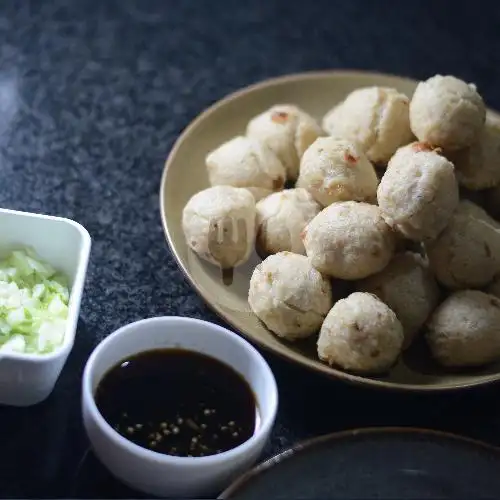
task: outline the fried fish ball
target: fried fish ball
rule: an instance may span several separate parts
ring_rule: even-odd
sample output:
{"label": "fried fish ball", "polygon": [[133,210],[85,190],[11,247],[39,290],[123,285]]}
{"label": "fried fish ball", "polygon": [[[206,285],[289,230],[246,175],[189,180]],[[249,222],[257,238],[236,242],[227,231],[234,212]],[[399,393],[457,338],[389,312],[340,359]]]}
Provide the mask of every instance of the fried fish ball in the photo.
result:
{"label": "fried fish ball", "polygon": [[378,183],[377,175],[373,166],[358,146],[344,139],[336,139],[332,137],[320,137],[307,149],[302,158],[297,186],[307,189],[322,206],[327,206],[334,202],[351,200],[372,202],[376,200],[376,194]]}
{"label": "fried fish ball", "polygon": [[257,202],[257,248],[261,254],[273,254],[282,251],[288,251],[299,254],[305,254],[305,248],[300,235],[306,226],[320,211],[321,207],[307,190],[299,188],[294,188],[275,193]]}
{"label": "fried fish ball", "polygon": [[378,187],[377,196],[379,205],[382,215],[387,223],[406,237],[415,241],[423,241],[435,239],[446,226],[459,201],[459,190],[452,163],[425,144],[416,142],[399,149],[391,159]]}
{"label": "fried fish ball", "polygon": [[487,116],[487,120],[478,140],[469,148],[458,152],[450,158],[453,162],[456,169],[457,179],[461,185],[470,190],[480,190],[495,187],[500,183],[500,120]]}
{"label": "fried fish ball", "polygon": [[375,296],[367,293],[354,292],[345,299],[339,300],[329,312],[323,323],[317,343],[318,355],[321,360],[346,370],[363,374],[385,373],[396,361],[401,351],[404,337],[403,327],[393,311],[385,304]]}
{"label": "fried fish ball", "polygon": [[182,225],[186,241],[189,247],[203,259],[224,268],[231,268],[242,264],[248,260],[255,243],[256,219],[256,210],[254,197],[247,189],[228,186],[214,186],[197,193],[188,202],[183,210]]}
{"label": "fried fish ball", "polygon": [[286,174],[285,169],[278,158],[266,145],[255,139],[242,136],[236,136],[209,153],[206,158],[206,165],[211,185],[227,185],[235,187],[248,188],[257,199],[284,188]]}
{"label": "fried fish ball", "polygon": [[323,132],[314,118],[298,107],[290,104],[283,104],[274,106],[255,117],[247,125],[247,135],[263,142],[275,153],[285,167],[288,179],[294,181],[298,178],[300,159],[305,151]]}
{"label": "fried fish ball", "polygon": [[410,252],[404,252],[396,255],[384,270],[357,283],[358,291],[370,293],[375,295],[393,310],[403,326],[405,335],[404,348],[408,347],[427,320],[429,316],[439,303],[440,293],[437,283],[427,264],[420,255]]}
{"label": "fried fish ball", "polygon": [[433,356],[442,366],[453,367],[479,366],[500,359],[500,299],[496,297],[477,290],[463,290],[450,295],[436,310],[430,319],[426,336],[427,341]]}
{"label": "fried fish ball", "polygon": [[248,299],[249,304],[252,310],[268,329],[279,337],[292,341],[309,337],[318,331],[323,321],[333,304],[331,283],[312,267],[307,257],[287,252],[281,252],[274,255],[269,256],[256,267],[251,278]]}
{"label": "fried fish ball", "polygon": [[410,103],[410,123],[412,131],[419,140],[442,148],[446,151],[455,151],[472,145],[479,136],[485,122],[486,110],[484,103],[474,84],[469,84],[453,76],[436,75],[419,83]]}
{"label": "fried fish ball", "polygon": [[409,97],[393,88],[383,87],[366,87],[351,92],[344,101],[336,106],[326,114],[323,120],[323,128],[329,135],[358,143],[370,161],[378,165],[385,165],[398,148],[412,141],[413,135],[410,128],[409,115]]}
{"label": "fried fish ball", "polygon": [[321,211],[306,227],[303,234],[303,239],[306,253],[314,267],[323,273],[340,279],[351,280],[361,279],[381,271],[389,262],[393,256],[395,245],[395,236],[391,229],[384,221],[377,206],[361,202],[347,201],[332,204]]}
{"label": "fried fish ball", "polygon": [[439,282],[450,289],[480,288],[491,282],[500,269],[500,224],[493,219],[480,207],[467,200],[462,200],[452,217],[448,226],[437,239],[427,245],[427,250],[430,266]]}

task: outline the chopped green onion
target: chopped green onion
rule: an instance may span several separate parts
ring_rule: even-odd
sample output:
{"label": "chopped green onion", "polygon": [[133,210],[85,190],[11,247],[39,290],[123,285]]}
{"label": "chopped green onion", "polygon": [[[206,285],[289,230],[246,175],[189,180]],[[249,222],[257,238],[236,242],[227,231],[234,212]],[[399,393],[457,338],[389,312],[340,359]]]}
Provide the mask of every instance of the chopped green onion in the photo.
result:
{"label": "chopped green onion", "polygon": [[14,251],[0,262],[0,352],[50,353],[62,343],[64,338],[68,313],[69,290],[66,279],[51,266],[39,258],[33,250],[28,249]]}

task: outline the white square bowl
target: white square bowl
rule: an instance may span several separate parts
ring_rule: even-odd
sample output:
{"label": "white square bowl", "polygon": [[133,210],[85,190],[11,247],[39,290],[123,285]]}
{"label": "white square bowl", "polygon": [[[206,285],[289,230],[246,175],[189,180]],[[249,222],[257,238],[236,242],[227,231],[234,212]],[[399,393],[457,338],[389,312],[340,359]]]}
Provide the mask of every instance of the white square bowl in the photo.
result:
{"label": "white square bowl", "polygon": [[66,275],[69,281],[70,295],[65,335],[62,344],[49,354],[33,354],[4,352],[0,353],[0,404],[16,406],[29,406],[41,402],[50,395],[73,346],[78,319],[91,245],[90,235],[84,227],[70,219],[4,209],[0,209],[0,256],[17,248],[31,247],[41,258]]}

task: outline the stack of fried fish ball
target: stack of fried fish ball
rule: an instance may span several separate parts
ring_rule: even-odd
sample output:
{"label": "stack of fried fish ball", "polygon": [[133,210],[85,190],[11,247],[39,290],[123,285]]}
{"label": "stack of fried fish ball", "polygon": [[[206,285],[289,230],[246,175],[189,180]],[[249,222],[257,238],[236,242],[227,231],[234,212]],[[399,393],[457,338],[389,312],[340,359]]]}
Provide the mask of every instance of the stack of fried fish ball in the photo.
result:
{"label": "stack of fried fish ball", "polygon": [[[500,217],[500,120],[489,114],[475,86],[452,76],[437,75],[419,83],[411,99],[396,89],[381,87],[360,88],[352,92],[324,116],[321,126],[297,105],[276,105],[249,121],[245,136],[237,136],[207,155],[206,163],[211,187],[194,196],[185,207],[183,225],[188,245],[203,258],[222,267],[239,265],[246,261],[255,245],[260,254],[268,255],[252,273],[248,298],[251,309],[272,333],[291,342],[317,335],[317,357],[335,367],[362,375],[386,373],[419,335],[423,335],[435,360],[444,367],[455,368],[484,365],[500,358],[500,224],[494,217]],[[236,219],[245,226],[214,255],[210,239],[219,237],[221,228],[233,234]],[[336,292],[342,281],[351,283],[351,293],[340,297]],[[285,181],[296,183],[294,188],[284,189]],[[481,200],[482,207],[470,200]]]}

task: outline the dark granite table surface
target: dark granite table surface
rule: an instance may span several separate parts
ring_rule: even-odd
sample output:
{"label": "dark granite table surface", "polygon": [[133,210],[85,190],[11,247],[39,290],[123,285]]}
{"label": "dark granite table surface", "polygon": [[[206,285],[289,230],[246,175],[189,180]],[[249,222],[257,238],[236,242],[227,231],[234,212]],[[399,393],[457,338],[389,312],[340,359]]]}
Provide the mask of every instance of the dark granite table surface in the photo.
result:
{"label": "dark granite table surface", "polygon": [[[493,2],[367,0],[294,2],[290,0],[245,1],[199,0],[158,1],[138,0],[1,0],[0,5],[0,206],[73,218],[86,226],[94,240],[75,347],[51,397],[43,403],[28,409],[0,408],[0,497],[128,497],[137,495],[113,481],[89,452],[80,417],[80,379],[87,356],[100,340],[124,323],[155,315],[185,315],[218,321],[182,278],[165,244],[158,208],[158,190],[164,159],[179,133],[200,111],[229,92],[267,77],[305,70],[336,68],[362,68],[422,78],[439,72],[455,74],[476,83],[491,107],[500,108],[500,8]],[[406,425],[444,429],[500,444],[500,386],[447,396],[408,396],[364,390],[321,378],[266,354],[278,380],[281,399],[280,413],[266,456],[310,436],[358,426]]]}

